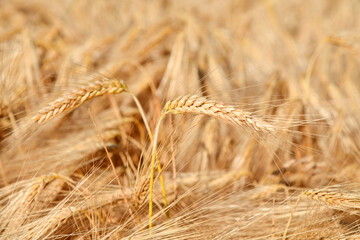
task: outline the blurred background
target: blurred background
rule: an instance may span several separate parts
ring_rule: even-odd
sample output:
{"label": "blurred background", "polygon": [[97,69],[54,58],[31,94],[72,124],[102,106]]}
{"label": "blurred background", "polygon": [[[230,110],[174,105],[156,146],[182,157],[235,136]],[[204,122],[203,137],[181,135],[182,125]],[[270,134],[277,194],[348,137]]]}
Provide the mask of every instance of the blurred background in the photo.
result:
{"label": "blurred background", "polygon": [[[52,1],[38,0],[28,1],[0,1],[0,236],[4,239],[210,239],[334,239],[359,237],[359,206],[360,107],[360,2],[355,0],[333,1],[280,1],[274,0],[260,1],[165,1],[92,1],[78,0]],[[149,234],[148,199],[152,139],[147,134],[138,109],[129,94],[103,96],[43,125],[35,124],[31,118],[54,99],[89,83],[103,78],[122,79],[139,100],[153,134],[165,102],[178,97],[195,94],[241,109],[274,126],[278,131],[273,137],[257,134],[244,127],[236,127],[213,118],[189,115],[169,116],[162,122],[158,149],[169,205],[164,204],[157,175],[154,196],[154,229]],[[109,155],[114,163],[115,174],[109,161]],[[124,192],[119,191],[118,177]],[[95,127],[89,112],[94,116]]]}

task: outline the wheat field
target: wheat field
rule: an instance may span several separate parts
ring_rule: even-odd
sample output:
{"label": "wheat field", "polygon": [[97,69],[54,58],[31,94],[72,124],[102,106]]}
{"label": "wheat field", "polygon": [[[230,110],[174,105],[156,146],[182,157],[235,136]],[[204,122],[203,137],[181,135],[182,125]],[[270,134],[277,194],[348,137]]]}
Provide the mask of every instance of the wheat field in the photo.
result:
{"label": "wheat field", "polygon": [[167,0],[143,1],[87,1],[83,0],[45,1],[0,0],[0,239],[360,239],[360,94],[360,2],[355,0],[284,1],[274,0],[185,1]]}

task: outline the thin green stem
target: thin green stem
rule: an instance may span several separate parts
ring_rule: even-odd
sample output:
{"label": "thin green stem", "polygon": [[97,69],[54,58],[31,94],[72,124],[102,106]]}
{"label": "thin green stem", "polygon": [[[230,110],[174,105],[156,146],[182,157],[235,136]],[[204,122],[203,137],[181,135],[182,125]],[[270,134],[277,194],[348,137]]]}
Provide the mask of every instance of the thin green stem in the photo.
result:
{"label": "thin green stem", "polygon": [[[137,106],[139,110],[141,116],[143,120],[144,124],[146,128],[150,139],[153,144],[153,137],[147,120],[143,109],[138,99],[131,91],[127,90],[127,92],[131,95]],[[159,160],[160,159],[156,158],[158,172],[160,175],[160,180],[162,191],[163,199],[165,208],[168,206],[167,197],[165,186],[164,178],[163,178],[161,165]],[[168,212],[166,212],[166,216],[169,218],[170,217]]]}

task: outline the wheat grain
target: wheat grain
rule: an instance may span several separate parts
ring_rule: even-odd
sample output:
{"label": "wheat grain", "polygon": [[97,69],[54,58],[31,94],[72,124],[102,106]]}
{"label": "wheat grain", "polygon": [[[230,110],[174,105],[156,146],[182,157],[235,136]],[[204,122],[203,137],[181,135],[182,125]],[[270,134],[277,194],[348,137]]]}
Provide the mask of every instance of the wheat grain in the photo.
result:
{"label": "wheat grain", "polygon": [[52,102],[47,106],[41,109],[33,118],[33,120],[39,123],[43,123],[49,120],[66,111],[70,111],[76,108],[85,102],[99,96],[102,96],[106,94],[117,94],[122,92],[127,91],[127,87],[122,80],[108,79],[102,79],[104,80],[99,80],[89,84],[89,85],[82,87],[64,95],[56,100]]}
{"label": "wheat grain", "polygon": [[245,126],[253,130],[257,133],[271,134],[275,132],[275,127],[251,115],[251,113],[245,112],[241,110],[229,105],[225,105],[216,101],[194,95],[190,96],[179,97],[175,100],[168,101],[164,109],[165,113],[179,114],[180,113],[192,113],[203,114],[217,118],[236,125],[243,127]]}

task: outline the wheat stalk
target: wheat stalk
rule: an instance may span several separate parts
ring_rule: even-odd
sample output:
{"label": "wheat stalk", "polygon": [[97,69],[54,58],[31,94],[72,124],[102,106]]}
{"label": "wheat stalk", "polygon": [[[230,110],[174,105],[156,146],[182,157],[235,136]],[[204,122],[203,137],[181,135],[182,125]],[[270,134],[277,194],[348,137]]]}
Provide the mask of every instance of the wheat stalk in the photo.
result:
{"label": "wheat stalk", "polygon": [[151,167],[149,191],[149,224],[150,232],[151,234],[152,222],[152,205],[153,195],[154,173],[155,161],[157,153],[157,143],[161,122],[168,113],[175,114],[185,113],[204,114],[236,125],[242,127],[246,127],[251,129],[258,134],[273,134],[275,131],[275,127],[260,120],[251,115],[251,113],[245,112],[233,106],[224,104],[195,95],[188,95],[186,96],[177,98],[177,99],[168,101],[163,109],[162,113],[156,127],[154,137],[152,152]]}
{"label": "wheat stalk", "polygon": [[53,210],[46,216],[37,220],[36,223],[36,228],[29,230],[28,233],[29,239],[40,239],[44,238],[44,235],[54,231],[60,227],[65,223],[73,216],[79,213],[89,210],[100,208],[106,205],[123,200],[129,196],[130,192],[128,189],[124,189],[124,191],[115,191],[111,193],[106,193],[93,196],[80,204],[82,206],[78,206],[74,201],[71,205],[73,206],[62,206],[55,210],[58,211]]}
{"label": "wheat stalk", "polygon": [[47,106],[41,109],[33,118],[33,120],[39,123],[44,123],[52,119],[62,113],[66,111],[70,111],[78,107],[82,104],[96,97],[101,96],[108,94],[117,94],[128,90],[126,84],[122,80],[110,79],[102,79],[104,80],[99,80],[89,84],[89,85],[82,87],[64,95],[56,100],[52,102]]}
{"label": "wheat stalk", "polygon": [[[135,95],[130,91],[124,81],[115,79],[111,79],[105,78],[106,79],[99,80],[66,94],[63,96],[52,102],[47,106],[41,109],[33,118],[33,120],[39,123],[44,123],[52,119],[58,115],[66,111],[70,111],[78,107],[82,104],[96,97],[101,96],[108,94],[116,94],[126,92],[130,94],[135,102],[139,110],[151,141],[153,141],[152,134],[143,109],[139,101]],[[165,207],[167,206],[167,199],[164,180],[162,174],[162,170],[159,161],[157,166],[160,177],[161,184],[163,195]],[[130,206],[128,206],[131,215],[131,210]]]}

